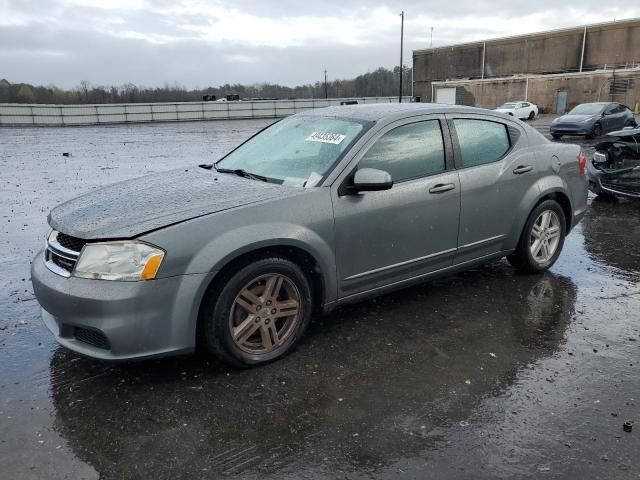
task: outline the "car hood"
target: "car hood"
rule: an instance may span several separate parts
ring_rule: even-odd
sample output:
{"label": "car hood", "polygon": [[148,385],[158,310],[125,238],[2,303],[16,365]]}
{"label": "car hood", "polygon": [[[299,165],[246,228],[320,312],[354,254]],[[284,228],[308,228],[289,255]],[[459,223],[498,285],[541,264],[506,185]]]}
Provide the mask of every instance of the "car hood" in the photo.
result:
{"label": "car hood", "polygon": [[640,127],[636,128],[626,128],[622,130],[614,131],[607,134],[607,136],[612,137],[640,137]]}
{"label": "car hood", "polygon": [[54,208],[49,215],[49,224],[54,229],[85,240],[102,239],[131,238],[150,231],[198,217],[251,204],[303,194],[309,191],[299,187],[286,186],[238,177],[231,174],[223,174],[195,167],[149,175],[115,184],[73,199]]}
{"label": "car hood", "polygon": [[581,122],[592,119],[594,120],[598,117],[595,115],[564,115],[557,118],[553,123],[576,123]]}

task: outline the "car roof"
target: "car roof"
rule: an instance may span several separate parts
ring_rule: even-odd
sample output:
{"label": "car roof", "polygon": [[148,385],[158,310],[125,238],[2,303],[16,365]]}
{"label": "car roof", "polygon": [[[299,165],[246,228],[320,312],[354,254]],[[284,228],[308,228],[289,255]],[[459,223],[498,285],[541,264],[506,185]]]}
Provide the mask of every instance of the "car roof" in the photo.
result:
{"label": "car roof", "polygon": [[380,103],[378,104],[348,105],[325,107],[303,112],[297,115],[308,116],[349,118],[356,120],[376,122],[385,119],[391,119],[439,113],[471,113],[490,114],[489,110],[467,106],[423,103]]}
{"label": "car roof", "polygon": [[607,105],[615,103],[618,103],[616,102],[585,102],[578,105]]}

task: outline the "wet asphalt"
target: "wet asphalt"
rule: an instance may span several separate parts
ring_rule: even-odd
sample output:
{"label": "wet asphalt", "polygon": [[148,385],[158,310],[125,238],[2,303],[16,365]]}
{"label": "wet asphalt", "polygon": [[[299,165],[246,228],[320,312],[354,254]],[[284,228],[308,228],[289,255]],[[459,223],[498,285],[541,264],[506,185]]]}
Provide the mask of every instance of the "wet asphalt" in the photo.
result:
{"label": "wet asphalt", "polygon": [[[547,274],[522,275],[501,261],[341,309],[314,321],[299,349],[281,361],[255,370],[234,370],[201,355],[125,364],[111,364],[84,358],[58,347],[42,323],[29,279],[29,262],[45,242],[47,212],[56,204],[106,184],[152,172],[212,161],[270,121],[236,121],[73,128],[0,129],[0,335],[0,479],[246,478],[361,479],[591,478],[614,479],[640,478],[640,201],[604,202],[592,197],[587,216],[568,238],[559,261]],[[547,133],[549,117],[542,116],[534,125]],[[626,420],[637,422],[631,433],[622,431]],[[582,142],[588,152],[594,142]]]}

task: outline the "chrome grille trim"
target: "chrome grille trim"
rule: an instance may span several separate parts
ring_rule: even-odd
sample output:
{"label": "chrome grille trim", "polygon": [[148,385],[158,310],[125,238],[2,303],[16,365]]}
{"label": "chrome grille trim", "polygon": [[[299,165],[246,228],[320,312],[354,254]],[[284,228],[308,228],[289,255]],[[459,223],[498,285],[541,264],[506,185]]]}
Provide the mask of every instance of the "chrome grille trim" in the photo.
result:
{"label": "chrome grille trim", "polygon": [[[44,260],[45,264],[49,270],[58,275],[65,277],[70,277],[76,262],[77,262],[80,252],[65,247],[58,242],[57,237],[59,232],[52,230],[49,235],[46,241],[46,247],[44,253]],[[61,263],[66,266],[60,266]]]}
{"label": "chrome grille trim", "polygon": [[76,260],[80,252],[69,249],[65,247],[57,241],[58,231],[52,231],[47,241],[48,248],[58,255],[70,259]]}

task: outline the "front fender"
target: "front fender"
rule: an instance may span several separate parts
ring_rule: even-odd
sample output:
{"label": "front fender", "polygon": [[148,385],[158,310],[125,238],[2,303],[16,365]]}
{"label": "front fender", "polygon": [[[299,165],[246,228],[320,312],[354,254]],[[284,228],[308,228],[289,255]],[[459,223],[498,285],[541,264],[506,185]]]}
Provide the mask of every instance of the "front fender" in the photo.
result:
{"label": "front fender", "polygon": [[325,303],[334,301],[337,293],[337,287],[335,271],[335,258],[333,248],[316,232],[306,227],[294,224],[281,222],[275,223],[269,223],[246,225],[227,232],[213,239],[201,248],[192,259],[187,268],[188,273],[218,272],[227,264],[243,255],[263,248],[289,246],[299,248],[313,257],[319,265],[323,281],[325,294]]}

